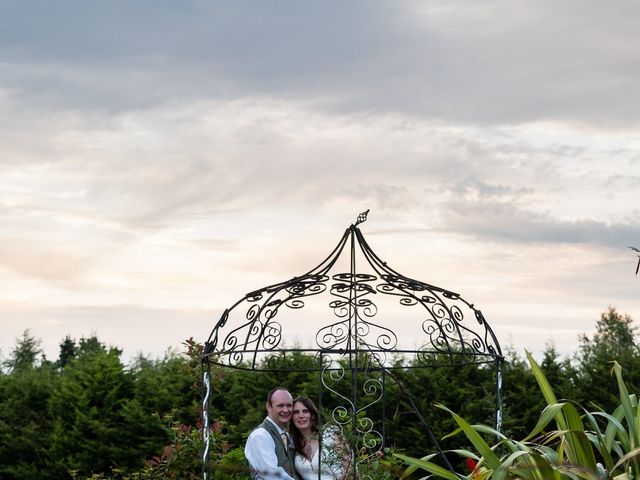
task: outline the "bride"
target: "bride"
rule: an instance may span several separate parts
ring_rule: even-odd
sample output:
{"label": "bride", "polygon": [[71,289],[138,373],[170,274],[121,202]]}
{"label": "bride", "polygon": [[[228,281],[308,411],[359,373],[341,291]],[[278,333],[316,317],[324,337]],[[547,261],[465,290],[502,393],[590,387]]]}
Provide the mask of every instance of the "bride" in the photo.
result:
{"label": "bride", "polygon": [[319,426],[319,413],[312,400],[306,397],[299,397],[294,400],[292,421],[290,428],[295,448],[295,467],[302,480],[343,480],[350,460],[346,447],[340,440],[337,430],[326,429],[321,433]]}

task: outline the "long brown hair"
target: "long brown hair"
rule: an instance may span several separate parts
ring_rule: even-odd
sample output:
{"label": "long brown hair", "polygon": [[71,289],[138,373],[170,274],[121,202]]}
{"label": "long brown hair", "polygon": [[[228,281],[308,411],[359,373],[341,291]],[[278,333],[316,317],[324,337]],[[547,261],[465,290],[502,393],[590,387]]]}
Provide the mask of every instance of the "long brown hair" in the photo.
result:
{"label": "long brown hair", "polygon": [[[309,410],[311,419],[311,431],[315,433],[319,432],[319,412],[313,401],[307,397],[302,396],[294,399],[293,402],[294,407],[297,402],[301,403]],[[296,427],[294,422],[291,420],[289,427],[290,432],[293,438],[294,447],[296,452],[302,455],[306,458],[311,461],[311,459],[305,451],[306,441],[301,431]]]}

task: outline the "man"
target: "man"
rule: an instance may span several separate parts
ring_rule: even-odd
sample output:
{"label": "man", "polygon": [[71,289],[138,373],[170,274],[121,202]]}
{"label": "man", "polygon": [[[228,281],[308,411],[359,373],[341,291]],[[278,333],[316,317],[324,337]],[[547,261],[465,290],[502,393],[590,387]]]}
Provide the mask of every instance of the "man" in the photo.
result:
{"label": "man", "polygon": [[298,480],[298,476],[295,470],[294,461],[295,452],[287,428],[292,416],[293,398],[286,388],[278,387],[269,392],[266,404],[267,416],[263,422],[251,432],[247,440],[244,452],[250,466],[252,478],[256,480]]}

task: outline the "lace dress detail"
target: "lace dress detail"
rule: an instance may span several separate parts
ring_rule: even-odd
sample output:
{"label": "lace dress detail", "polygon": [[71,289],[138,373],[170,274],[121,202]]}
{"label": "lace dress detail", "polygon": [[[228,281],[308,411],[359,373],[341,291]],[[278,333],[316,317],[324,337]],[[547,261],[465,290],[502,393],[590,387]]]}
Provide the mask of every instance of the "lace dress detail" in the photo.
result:
{"label": "lace dress detail", "polygon": [[[333,447],[334,443],[329,435],[328,438],[324,439],[322,447],[318,449],[310,461],[305,457],[297,452],[295,456],[295,467],[302,480],[340,480],[342,477],[342,467]],[[319,463],[319,457],[323,460]],[[320,468],[320,476],[317,474]]]}

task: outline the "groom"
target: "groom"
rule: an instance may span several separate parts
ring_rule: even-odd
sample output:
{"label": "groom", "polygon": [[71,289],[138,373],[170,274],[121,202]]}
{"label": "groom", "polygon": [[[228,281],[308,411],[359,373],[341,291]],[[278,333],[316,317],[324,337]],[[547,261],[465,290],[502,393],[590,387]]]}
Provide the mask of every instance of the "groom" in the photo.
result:
{"label": "groom", "polygon": [[244,452],[250,466],[252,479],[259,480],[299,480],[294,465],[294,458],[295,454],[291,438],[287,432],[287,428],[292,416],[293,398],[286,388],[278,387],[269,392],[266,404],[267,416],[263,422],[250,433],[246,443]]}

